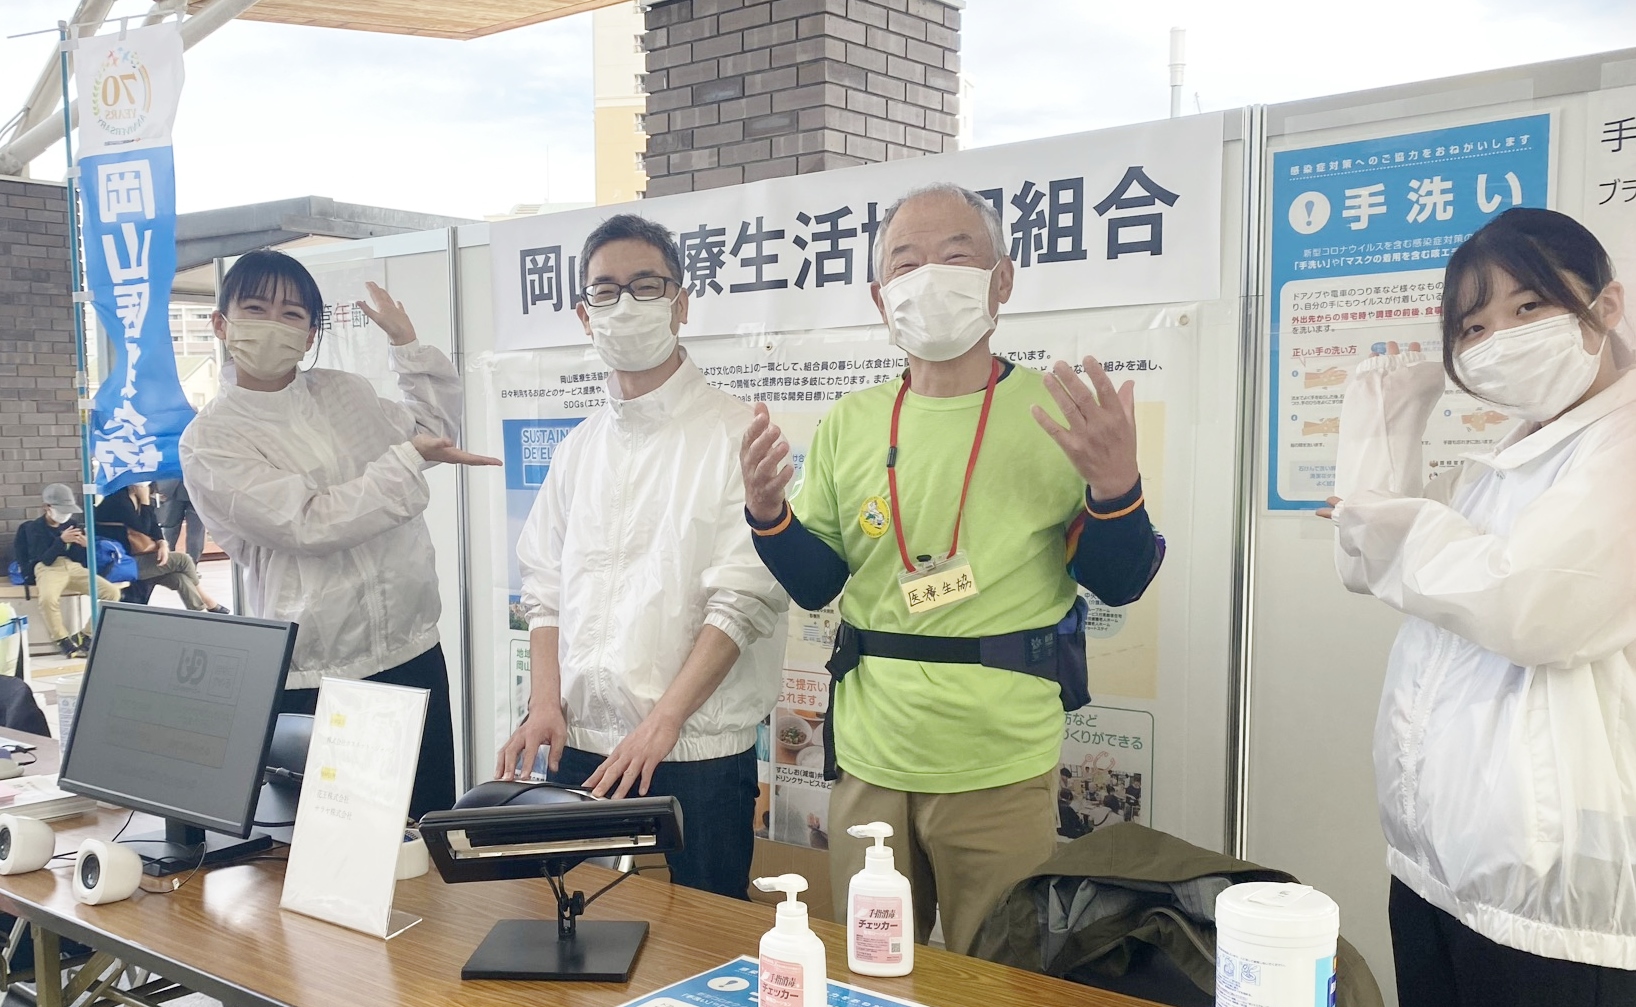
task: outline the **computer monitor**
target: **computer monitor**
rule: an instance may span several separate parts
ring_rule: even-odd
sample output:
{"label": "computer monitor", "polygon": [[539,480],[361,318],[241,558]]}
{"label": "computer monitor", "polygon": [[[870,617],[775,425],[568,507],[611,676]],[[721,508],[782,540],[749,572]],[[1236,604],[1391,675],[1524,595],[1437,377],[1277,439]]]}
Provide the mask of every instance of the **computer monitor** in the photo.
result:
{"label": "computer monitor", "polygon": [[61,789],[164,818],[164,835],[130,837],[149,874],[162,875],[237,859],[270,847],[271,838],[251,835],[268,749],[297,634],[296,624],[110,602],[102,606],[58,780]]}

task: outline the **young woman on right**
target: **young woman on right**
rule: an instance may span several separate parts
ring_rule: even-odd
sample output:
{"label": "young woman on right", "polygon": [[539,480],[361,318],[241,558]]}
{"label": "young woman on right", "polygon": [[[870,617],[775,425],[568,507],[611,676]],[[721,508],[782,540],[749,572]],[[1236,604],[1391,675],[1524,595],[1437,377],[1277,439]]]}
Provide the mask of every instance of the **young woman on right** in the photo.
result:
{"label": "young woman on right", "polygon": [[[1584,227],[1560,212],[1517,208],[1496,217],[1450,256],[1444,284],[1442,362],[1391,346],[1356,369],[1343,406],[1336,497],[1322,514],[1335,520],[1338,570],[1349,590],[1374,596],[1407,616],[1389,660],[1373,751],[1392,882],[1389,911],[1402,1007],[1636,1004],[1636,759],[1636,378],[1618,332],[1625,296],[1604,249]],[[1520,422],[1499,444],[1423,485],[1421,446],[1428,419],[1445,394],[1445,378]]]}

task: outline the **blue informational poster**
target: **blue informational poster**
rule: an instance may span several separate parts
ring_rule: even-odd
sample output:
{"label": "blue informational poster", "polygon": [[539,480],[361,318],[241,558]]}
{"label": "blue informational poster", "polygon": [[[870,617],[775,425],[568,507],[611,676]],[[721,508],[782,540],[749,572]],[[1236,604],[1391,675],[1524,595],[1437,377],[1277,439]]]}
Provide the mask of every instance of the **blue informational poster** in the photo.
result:
{"label": "blue informational poster", "polygon": [[557,419],[503,419],[503,456],[506,487],[508,585],[514,603],[522,590],[516,550],[518,536],[543,484],[556,448],[581,420],[581,417]]}
{"label": "blue informational poster", "polygon": [[[748,956],[742,956],[717,968],[628,1002],[624,1007],[761,1007],[757,998],[758,961]],[[828,984],[828,1007],[921,1007],[913,1002],[865,990],[831,980]],[[819,1007],[815,1003],[805,1007]]]}
{"label": "blue informational poster", "polygon": [[[1332,493],[1343,387],[1354,364],[1390,342],[1418,343],[1424,352],[1441,354],[1440,321],[1443,271],[1450,254],[1485,222],[1512,206],[1547,206],[1551,196],[1551,115],[1537,115],[1274,153],[1271,201],[1271,401],[1268,505],[1273,511],[1317,508]],[[1427,467],[1454,464],[1462,454],[1490,443],[1509,418],[1451,389],[1427,432]]]}
{"label": "blue informational poster", "polygon": [[[509,632],[507,665],[509,720],[501,726],[507,735],[526,714],[531,685],[531,664],[528,620],[521,600],[522,582],[517,547],[519,536],[545,481],[556,449],[583,417],[502,420],[503,461],[506,486],[505,499],[506,623]],[[546,760],[543,748],[536,756],[531,769],[536,778],[545,780]]]}

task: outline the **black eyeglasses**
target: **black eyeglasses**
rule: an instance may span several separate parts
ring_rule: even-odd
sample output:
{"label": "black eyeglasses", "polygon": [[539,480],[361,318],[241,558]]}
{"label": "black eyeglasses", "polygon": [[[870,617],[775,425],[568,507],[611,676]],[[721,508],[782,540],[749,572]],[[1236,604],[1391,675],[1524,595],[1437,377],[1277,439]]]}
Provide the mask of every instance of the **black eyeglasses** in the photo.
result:
{"label": "black eyeglasses", "polygon": [[609,282],[592,283],[582,290],[582,298],[590,306],[609,306],[615,304],[623,293],[628,291],[635,301],[651,301],[664,298],[671,286],[680,287],[678,282],[667,277],[651,276],[636,279],[626,285]]}

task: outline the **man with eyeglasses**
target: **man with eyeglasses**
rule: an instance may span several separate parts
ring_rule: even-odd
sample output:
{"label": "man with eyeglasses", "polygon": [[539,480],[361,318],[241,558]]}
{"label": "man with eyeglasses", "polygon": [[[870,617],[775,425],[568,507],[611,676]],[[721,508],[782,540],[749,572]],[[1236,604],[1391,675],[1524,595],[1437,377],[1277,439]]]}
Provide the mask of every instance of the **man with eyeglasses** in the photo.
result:
{"label": "man with eyeglasses", "polygon": [[779,694],[787,599],[743,532],[744,489],[738,466],[738,445],[753,415],[747,404],[710,386],[679,344],[677,334],[689,311],[679,249],[670,231],[637,215],[621,214],[606,221],[588,236],[580,259],[583,300],[577,311],[592,345],[610,369],[607,402],[561,441],[517,545],[532,654],[528,716],[498,754],[497,779],[527,778],[540,746],[548,746],[549,779],[606,796],[666,795],[678,798],[686,825],[686,849],[667,858],[674,883],[744,899],[750,876],[757,783],[756,734]]}

